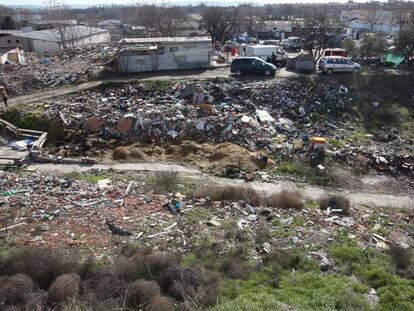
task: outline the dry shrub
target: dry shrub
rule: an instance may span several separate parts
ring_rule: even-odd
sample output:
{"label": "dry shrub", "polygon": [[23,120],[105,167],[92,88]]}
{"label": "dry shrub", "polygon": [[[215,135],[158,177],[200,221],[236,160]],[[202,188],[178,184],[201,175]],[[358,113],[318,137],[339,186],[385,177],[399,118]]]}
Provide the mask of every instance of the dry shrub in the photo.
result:
{"label": "dry shrub", "polygon": [[389,248],[389,253],[391,257],[392,257],[398,269],[404,269],[402,270],[409,268],[410,264],[411,264],[413,255],[412,256],[412,251],[410,248],[406,248],[402,245],[398,243],[392,243]]}
{"label": "dry shrub", "polygon": [[161,295],[161,292],[158,283],[154,281],[141,280],[137,280],[130,284],[128,287],[125,300],[127,305],[130,307],[136,307],[143,306],[147,304],[154,298]]}
{"label": "dry shrub", "polygon": [[84,280],[89,278],[92,277],[95,271],[96,264],[93,258],[92,257],[88,257],[87,259],[80,263],[80,264],[77,270],[77,272],[81,279]]}
{"label": "dry shrub", "polygon": [[267,199],[267,205],[273,207],[287,209],[302,209],[304,205],[303,201],[302,200],[302,196],[299,191],[292,191],[284,190],[280,192],[275,194],[270,195]]}
{"label": "dry shrub", "polygon": [[200,198],[208,197],[215,201],[225,201],[223,200],[231,201],[237,201],[241,200],[246,202],[255,206],[259,206],[263,204],[264,200],[262,196],[257,192],[253,189],[245,187],[231,186],[220,187],[214,186],[205,186],[196,190],[194,196]]}
{"label": "dry shrub", "polygon": [[236,279],[246,279],[250,275],[253,270],[252,268],[246,261],[239,257],[235,256],[227,259],[224,261],[221,269],[228,277]]}
{"label": "dry shrub", "polygon": [[47,293],[46,298],[47,303],[52,306],[58,305],[65,302],[69,300],[77,297],[80,291],[80,278],[78,274],[73,273],[71,274],[64,274],[56,278],[50,287]]}
{"label": "dry shrub", "polygon": [[31,278],[26,275],[22,274],[17,274],[10,277],[1,277],[0,282],[0,305],[7,304],[13,304],[22,303],[28,300],[29,296],[33,292],[34,288],[34,284]]}
{"label": "dry shrub", "polygon": [[124,147],[118,147],[113,150],[113,158],[116,160],[123,160],[127,159],[130,155],[128,148]]}
{"label": "dry shrub", "polygon": [[44,306],[44,302],[45,292],[43,291],[38,291],[35,293],[33,293],[29,295],[27,300],[25,304],[25,311],[41,311],[45,310]]}
{"label": "dry shrub", "polygon": [[214,272],[204,269],[185,268],[178,266],[170,267],[163,275],[159,282],[164,291],[177,300],[190,304],[194,307],[198,307],[202,305],[211,305],[216,302],[221,281],[219,273]]}
{"label": "dry shrub", "polygon": [[271,235],[269,229],[264,223],[260,222],[257,227],[255,240],[257,244],[262,244],[270,240]]}
{"label": "dry shrub", "polygon": [[128,282],[133,281],[140,278],[145,276],[147,273],[148,275],[144,256],[139,254],[135,254],[132,258],[120,257],[115,264],[114,269],[115,275],[124,280]]}
{"label": "dry shrub", "polygon": [[133,159],[145,160],[146,158],[146,154],[138,148],[133,148],[130,152],[130,157],[135,158]]}
{"label": "dry shrub", "polygon": [[159,172],[156,172],[152,178],[151,177],[150,182],[153,187],[155,192],[162,194],[160,193],[174,192],[179,182],[179,177],[177,172],[169,171],[163,171]]}
{"label": "dry shrub", "polygon": [[171,253],[165,253],[158,252],[150,254],[146,258],[146,266],[151,277],[153,278],[157,278],[169,268],[173,266],[176,266],[178,263],[177,259],[175,255]]}
{"label": "dry shrub", "polygon": [[174,309],[174,305],[170,299],[166,297],[160,296],[156,297],[154,297],[148,304],[145,309],[147,311],[173,311]]}
{"label": "dry shrub", "polygon": [[125,281],[121,280],[117,275],[114,275],[113,267],[104,267],[95,270],[92,276],[82,282],[82,292],[87,293],[93,296],[97,299],[104,300],[114,298],[118,298],[123,292],[125,284]]}
{"label": "dry shrub", "polygon": [[6,268],[6,273],[11,275],[12,274],[22,273],[27,275],[35,281],[41,289],[47,290],[52,282],[60,275],[75,272],[77,271],[79,260],[78,256],[72,252],[64,249],[46,248],[33,249],[31,248],[23,248],[12,252],[4,259],[4,264]]}
{"label": "dry shrub", "polygon": [[319,205],[321,209],[325,210],[329,207],[332,209],[340,209],[342,210],[342,214],[346,215],[350,215],[350,200],[344,196],[339,194],[334,194],[336,195],[330,195],[322,197],[319,201]]}

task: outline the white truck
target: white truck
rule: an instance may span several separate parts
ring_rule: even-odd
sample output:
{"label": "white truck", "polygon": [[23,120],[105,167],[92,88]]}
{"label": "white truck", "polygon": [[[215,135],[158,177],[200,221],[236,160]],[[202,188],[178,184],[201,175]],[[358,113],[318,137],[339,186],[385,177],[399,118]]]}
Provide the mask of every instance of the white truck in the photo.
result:
{"label": "white truck", "polygon": [[248,45],[250,46],[246,46],[246,56],[256,57],[260,57],[262,60],[267,61],[269,57],[272,58],[272,54],[274,54],[276,58],[276,63],[279,63],[286,62],[288,57],[282,47],[274,45]]}

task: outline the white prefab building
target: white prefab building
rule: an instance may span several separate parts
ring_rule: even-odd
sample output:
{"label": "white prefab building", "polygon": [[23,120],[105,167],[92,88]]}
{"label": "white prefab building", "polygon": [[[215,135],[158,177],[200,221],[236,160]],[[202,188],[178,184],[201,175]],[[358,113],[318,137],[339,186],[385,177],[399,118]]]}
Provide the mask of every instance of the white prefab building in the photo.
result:
{"label": "white prefab building", "polygon": [[26,51],[37,52],[45,52],[52,53],[59,52],[65,47],[78,47],[86,45],[96,44],[110,42],[110,38],[109,31],[106,29],[95,28],[86,26],[76,25],[78,26],[71,26],[63,28],[62,31],[55,29],[28,32],[24,33],[23,32],[0,37],[0,48],[6,48],[4,47],[12,48],[19,47]]}
{"label": "white prefab building", "polygon": [[119,41],[125,45],[132,45],[120,51],[116,60],[117,64],[117,71],[123,73],[131,73],[179,69],[208,68],[210,65],[211,49],[211,37],[157,37],[155,38],[126,38]]}

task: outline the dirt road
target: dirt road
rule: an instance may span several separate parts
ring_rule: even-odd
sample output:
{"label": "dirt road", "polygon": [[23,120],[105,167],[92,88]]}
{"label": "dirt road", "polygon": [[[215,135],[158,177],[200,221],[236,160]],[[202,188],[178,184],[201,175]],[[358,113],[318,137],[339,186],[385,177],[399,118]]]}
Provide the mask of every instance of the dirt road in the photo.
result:
{"label": "dirt road", "polygon": [[[119,163],[117,164],[105,164],[87,165],[65,164],[33,164],[28,167],[29,170],[36,170],[42,172],[57,173],[86,172],[94,169],[107,170],[112,169],[118,171],[140,171],[144,172],[171,171],[176,172],[185,177],[196,180],[201,184],[206,184],[224,186],[229,185],[248,186],[258,191],[262,191],[268,194],[278,192],[284,189],[297,189],[303,194],[305,198],[316,200],[328,192],[324,188],[305,184],[301,184],[288,181],[278,181],[273,183],[267,182],[253,182],[247,183],[242,180],[229,179],[216,177],[204,174],[195,168],[175,164],[155,163]],[[414,196],[404,195],[395,195],[387,193],[372,193],[363,188],[358,191],[345,189],[341,192],[349,198],[354,206],[373,207],[402,208],[414,209]]]}
{"label": "dirt road", "polygon": [[[229,67],[219,67],[214,69],[206,69],[171,71],[155,73],[146,73],[122,76],[115,75],[106,77],[105,79],[87,82],[77,85],[71,85],[37,91],[30,94],[18,97],[12,98],[9,101],[9,105],[30,104],[40,102],[52,98],[62,96],[96,87],[105,83],[141,81],[148,80],[174,80],[197,79],[209,79],[219,77],[227,78],[231,76]],[[299,74],[288,71],[284,68],[283,69],[278,70],[276,76],[269,78],[261,76],[250,76],[238,78],[244,81],[253,80],[258,80],[278,78],[295,77]]]}

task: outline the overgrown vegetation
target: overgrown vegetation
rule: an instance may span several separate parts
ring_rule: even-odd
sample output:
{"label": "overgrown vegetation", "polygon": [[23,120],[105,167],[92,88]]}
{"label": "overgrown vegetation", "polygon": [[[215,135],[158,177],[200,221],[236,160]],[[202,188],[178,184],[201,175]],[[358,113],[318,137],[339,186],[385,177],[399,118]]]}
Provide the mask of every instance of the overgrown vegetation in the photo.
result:
{"label": "overgrown vegetation", "polygon": [[288,209],[302,209],[304,205],[300,191],[281,190],[283,191],[267,196],[251,188],[239,186],[227,186],[223,187],[213,186],[205,186],[195,190],[194,196],[200,198],[207,197],[214,201],[243,201],[255,206],[265,206]]}
{"label": "overgrown vegetation", "polygon": [[9,310],[53,310],[57,309],[68,310],[106,310],[115,308],[119,310],[144,310],[151,311],[158,310],[169,311],[177,307],[184,310],[195,309],[215,304],[221,280],[220,275],[203,268],[187,267],[181,266],[179,258],[171,253],[153,252],[149,250],[127,246],[123,250],[121,255],[116,258],[114,265],[99,265],[91,259],[82,261],[78,255],[70,251],[57,249],[33,249],[25,248],[12,251],[0,259],[0,304]]}

